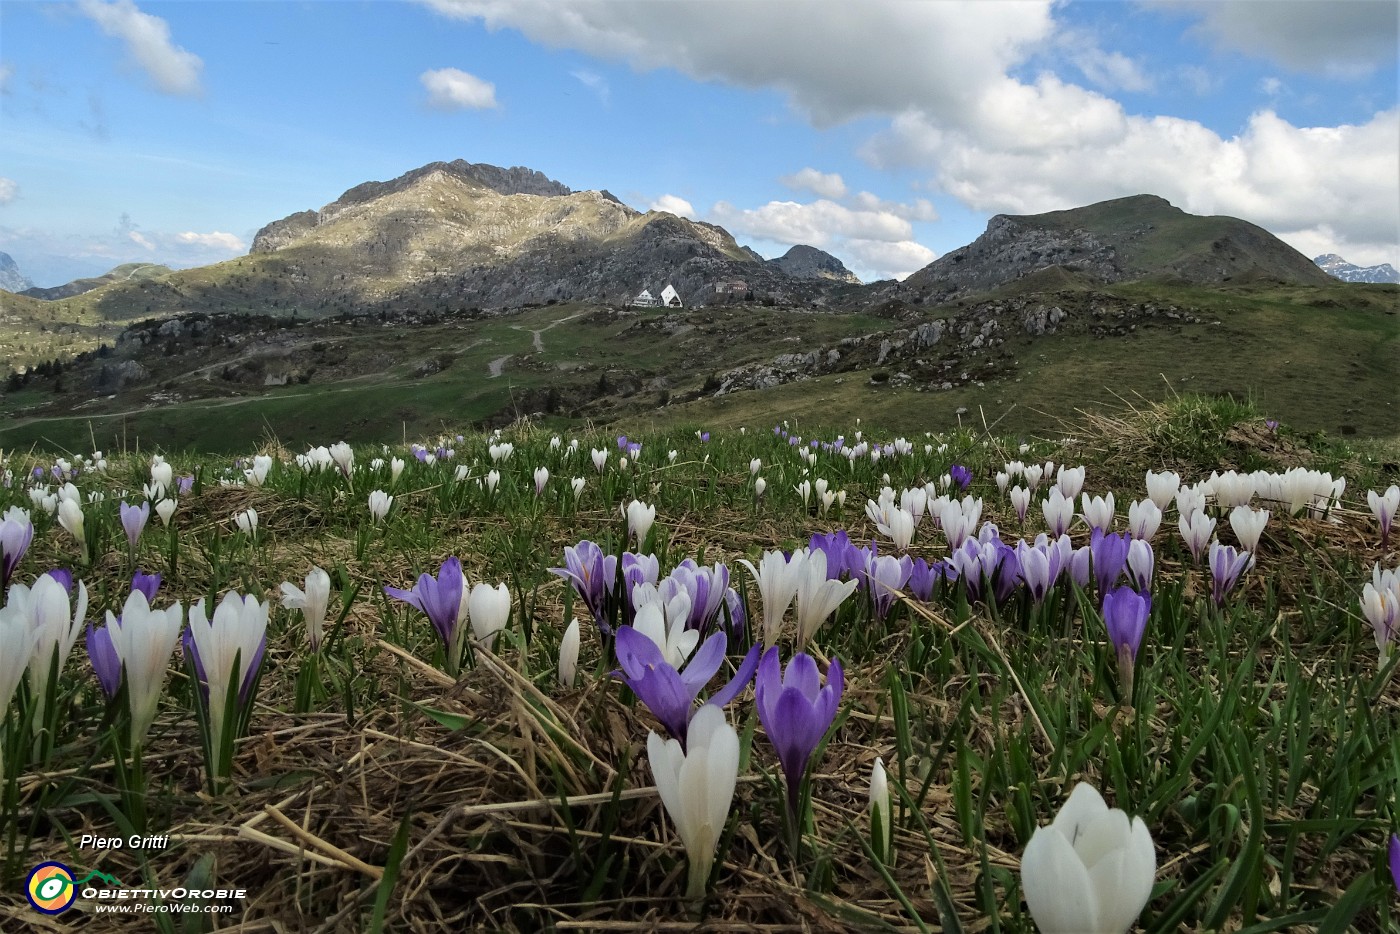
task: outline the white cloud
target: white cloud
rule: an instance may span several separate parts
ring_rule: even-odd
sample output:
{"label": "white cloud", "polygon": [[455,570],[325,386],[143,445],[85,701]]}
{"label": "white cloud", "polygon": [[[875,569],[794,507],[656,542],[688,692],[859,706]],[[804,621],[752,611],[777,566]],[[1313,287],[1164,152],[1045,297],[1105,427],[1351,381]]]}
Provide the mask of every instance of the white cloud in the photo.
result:
{"label": "white cloud", "polygon": [[913,232],[909,221],[887,212],[852,209],[824,199],[805,204],[789,201],[772,201],[756,209],[739,209],[724,201],[716,202],[710,213],[711,219],[728,229],[755,237],[787,244],[805,244],[823,248],[839,238],[854,238],[891,242],[911,239]]}
{"label": "white cloud", "polygon": [[1284,89],[1284,84],[1277,76],[1267,76],[1259,80],[1259,90],[1267,96],[1274,97],[1278,96]]}
{"label": "white cloud", "polygon": [[200,73],[204,62],[197,56],[171,43],[170,28],[164,19],[142,12],[129,0],[79,0],[79,10],[99,26],[104,33],[123,42],[130,57],[160,91],[171,94],[191,95],[200,93]]}
{"label": "white cloud", "polygon": [[1075,65],[1092,84],[1109,91],[1147,92],[1153,89],[1155,83],[1142,70],[1136,62],[1117,52],[1106,52],[1092,45],[1073,54],[1072,60]]}
{"label": "white cloud", "polygon": [[836,173],[823,173],[813,168],[805,167],[795,173],[779,177],[779,181],[787,187],[796,190],[806,190],[826,199],[838,199],[846,196],[847,188],[841,176]]}
{"label": "white cloud", "polygon": [[237,254],[246,250],[246,245],[242,239],[231,233],[216,231],[206,233],[190,232],[177,233],[174,238],[179,242],[185,244],[192,244]]}
{"label": "white cloud", "polygon": [[[1100,49],[1093,34],[1067,46],[1076,34],[1055,21],[1055,1],[913,3],[894,0],[804,5],[800,16],[786,3],[619,3],[608,0],[419,0],[445,15],[521,33],[536,44],[574,50],[641,70],[671,68],[694,79],[780,91],[813,125],[824,126],[874,114],[890,117],[890,127],[863,146],[862,155],[877,168],[907,168],[926,173],[936,188],[976,210],[1045,211],[1141,192],[1159,193],[1190,212],[1234,214],[1277,231],[1301,231],[1327,225],[1359,249],[1396,249],[1400,137],[1393,109],[1357,126],[1298,128],[1268,112],[1254,115],[1234,136],[1224,136],[1190,119],[1129,114],[1116,100],[1049,71],[1024,79],[1012,76],[1048,50],[1106,90],[1146,90],[1154,81],[1134,59]],[[1283,67],[1359,75],[1395,61],[1397,5],[1391,0],[1340,3],[1231,0],[1200,4],[1160,0],[1159,8],[1182,9],[1217,43],[1271,59]],[[722,224],[788,243],[845,237],[891,243],[911,239],[888,224],[909,224],[906,215],[860,199],[825,197],[809,206],[780,201],[745,211],[724,204]],[[1214,88],[1212,75],[1189,64],[1162,76],[1203,94]],[[873,237],[853,228],[861,221],[884,224]]]}
{"label": "white cloud", "polygon": [[932,250],[914,241],[899,241],[895,242],[853,239],[845,241],[840,247],[846,262],[865,281],[888,278],[901,280],[937,259],[937,254]]}
{"label": "white cloud", "polygon": [[1053,31],[1052,0],[985,3],[974,0],[916,3],[875,0],[859,4],[715,3],[703,2],[619,3],[608,0],[581,0],[566,5],[548,0],[420,0],[443,15],[483,23],[490,29],[515,28],[532,41],[554,48],[568,48],[644,70],[671,68],[698,80],[722,80],[744,88],[775,87],[787,93],[795,106],[818,124],[834,124],[863,114],[893,112],[916,106],[949,111],[965,111],[967,92],[999,77]]}
{"label": "white cloud", "polygon": [[682,217],[693,219],[697,216],[693,205],[685,199],[671,194],[664,194],[649,204],[649,210],[667,212]]}
{"label": "white cloud", "polygon": [[1196,13],[1202,18],[1195,30],[1224,47],[1267,59],[1295,71],[1319,72],[1341,77],[1366,75],[1394,61],[1400,27],[1400,6],[1390,0],[1349,0],[1345,2],[1297,2],[1293,0],[1163,0],[1160,5]]}
{"label": "white cloud", "polygon": [[595,72],[584,69],[580,69],[569,72],[573,77],[598,96],[601,103],[606,107],[610,102],[610,85],[606,78]]}
{"label": "white cloud", "polygon": [[494,84],[455,68],[443,68],[423,72],[420,76],[420,81],[428,92],[428,106],[443,110],[488,109],[497,107]]}
{"label": "white cloud", "polygon": [[5,205],[11,203],[18,197],[19,191],[19,186],[14,180],[7,177],[0,177],[0,205]]}
{"label": "white cloud", "polygon": [[156,249],[155,244],[140,232],[135,230],[128,230],[127,235],[129,240],[147,250],[152,251]]}
{"label": "white cloud", "polygon": [[867,191],[861,191],[849,199],[849,203],[862,210],[886,212],[909,221],[931,222],[938,220],[938,214],[932,202],[926,199],[918,198],[909,203],[896,202],[883,199]]}

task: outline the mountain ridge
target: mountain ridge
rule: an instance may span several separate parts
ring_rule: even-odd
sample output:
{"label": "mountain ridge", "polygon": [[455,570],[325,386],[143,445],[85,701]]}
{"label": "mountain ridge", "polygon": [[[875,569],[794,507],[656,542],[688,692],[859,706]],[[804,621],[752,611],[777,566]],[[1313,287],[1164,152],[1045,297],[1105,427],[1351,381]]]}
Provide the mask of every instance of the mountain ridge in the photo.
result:
{"label": "mountain ridge", "polygon": [[1400,283],[1400,273],[1389,262],[1367,267],[1363,267],[1350,263],[1337,254],[1329,253],[1315,257],[1313,261],[1317,266],[1336,278],[1348,282],[1375,283]]}

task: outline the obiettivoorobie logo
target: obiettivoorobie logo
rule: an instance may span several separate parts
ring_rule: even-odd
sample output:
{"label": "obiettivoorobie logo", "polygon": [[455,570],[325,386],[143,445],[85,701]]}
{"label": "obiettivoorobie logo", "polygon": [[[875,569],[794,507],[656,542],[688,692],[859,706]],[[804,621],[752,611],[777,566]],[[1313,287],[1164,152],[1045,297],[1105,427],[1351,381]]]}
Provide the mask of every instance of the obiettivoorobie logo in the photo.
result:
{"label": "obiettivoorobie logo", "polygon": [[51,861],[39,864],[30,873],[26,881],[26,895],[32,907],[45,914],[56,915],[70,908],[76,900],[80,887],[94,878],[113,886],[120,887],[122,883],[107,875],[93,870],[81,879],[76,879],[71,869],[62,863]]}

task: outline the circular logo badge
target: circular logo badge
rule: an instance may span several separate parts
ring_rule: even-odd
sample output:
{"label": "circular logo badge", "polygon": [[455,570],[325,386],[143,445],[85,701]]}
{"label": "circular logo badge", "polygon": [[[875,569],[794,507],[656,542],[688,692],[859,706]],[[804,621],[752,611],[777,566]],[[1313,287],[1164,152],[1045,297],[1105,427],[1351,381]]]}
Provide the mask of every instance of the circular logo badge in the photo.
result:
{"label": "circular logo badge", "polygon": [[26,895],[31,905],[37,910],[46,914],[59,914],[72,906],[77,897],[77,889],[72,872],[66,865],[56,862],[45,862],[35,867],[30,873],[26,881]]}

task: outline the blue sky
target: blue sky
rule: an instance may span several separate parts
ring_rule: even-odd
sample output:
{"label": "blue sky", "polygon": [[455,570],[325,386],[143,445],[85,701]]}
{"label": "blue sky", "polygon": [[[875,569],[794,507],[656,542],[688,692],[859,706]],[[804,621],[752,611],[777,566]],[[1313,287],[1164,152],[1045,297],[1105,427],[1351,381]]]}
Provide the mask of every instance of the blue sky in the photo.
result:
{"label": "blue sky", "polygon": [[575,189],[606,188],[638,210],[667,209],[721,225],[768,257],[802,241],[830,250],[865,279],[904,275],[976,237],[994,213],[1037,213],[1140,192],[1155,192],[1192,213],[1237,215],[1266,227],[1309,255],[1334,251],[1359,264],[1400,261],[1400,113],[1397,109],[1397,4],[1391,1],[1223,0],[1216,2],[811,2],[712,0],[425,0],[421,2],[178,2],[0,2],[0,245],[38,285],[51,285],[137,259],[188,267],[244,253],[258,227],[291,212],[321,206],[361,181],[389,179],[430,161],[456,159],[535,168]]}

